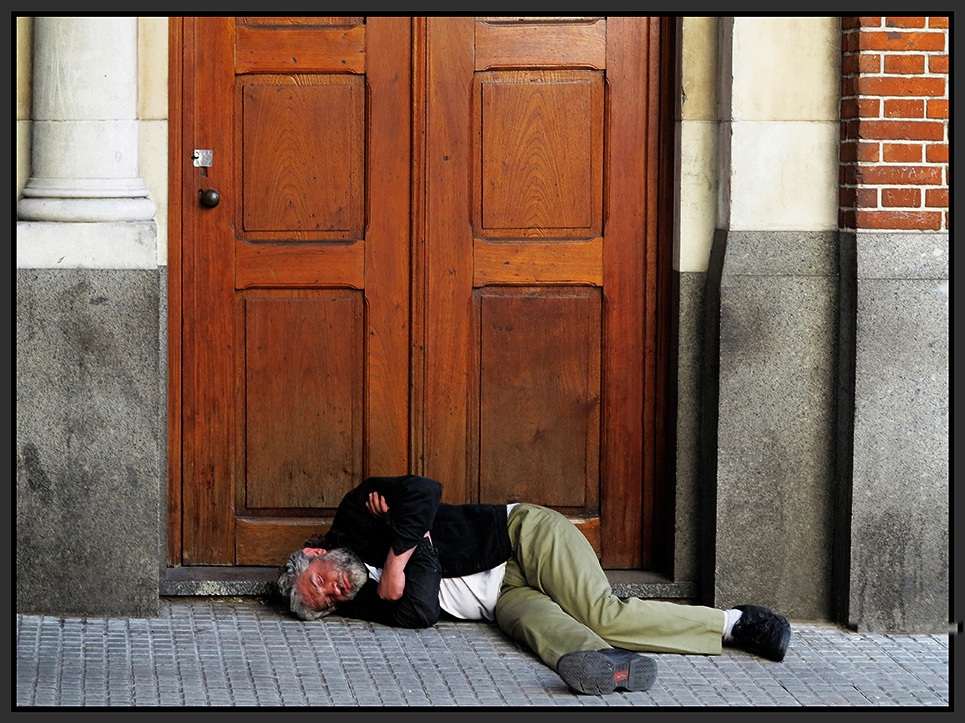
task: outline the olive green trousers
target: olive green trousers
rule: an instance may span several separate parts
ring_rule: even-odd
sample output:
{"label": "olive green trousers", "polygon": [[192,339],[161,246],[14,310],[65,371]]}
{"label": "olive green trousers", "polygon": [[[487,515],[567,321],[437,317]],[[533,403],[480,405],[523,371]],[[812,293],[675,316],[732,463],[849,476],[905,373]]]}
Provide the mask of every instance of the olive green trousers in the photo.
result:
{"label": "olive green trousers", "polygon": [[633,598],[623,599],[612,594],[610,584],[591,545],[579,529],[558,512],[541,506],[522,503],[511,509],[508,523],[513,552],[507,563],[505,575],[495,607],[495,621],[505,633],[529,647],[549,666],[555,670],[558,659],[567,652],[614,647],[634,651],[716,655],[721,653],[725,616],[722,610],[709,607]]}

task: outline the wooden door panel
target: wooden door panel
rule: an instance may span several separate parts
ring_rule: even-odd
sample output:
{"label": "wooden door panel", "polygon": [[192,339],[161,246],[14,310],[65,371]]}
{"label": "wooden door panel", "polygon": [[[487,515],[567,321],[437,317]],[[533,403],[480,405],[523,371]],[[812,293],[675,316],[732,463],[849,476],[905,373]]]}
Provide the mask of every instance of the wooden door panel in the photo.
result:
{"label": "wooden door panel", "polygon": [[[353,23],[345,19],[188,18],[184,21],[193,42],[185,57],[186,76],[194,78],[193,94],[199,99],[213,98],[186,119],[188,146],[213,150],[213,164],[186,175],[188,188],[215,188],[223,199],[217,207],[205,208],[189,195],[184,204],[186,221],[195,223],[193,269],[211,268],[184,296],[186,317],[198,322],[184,329],[185,360],[194,365],[183,381],[186,408],[209,398],[207,379],[219,398],[204,402],[220,413],[185,417],[185,474],[183,564],[279,565],[308,529],[322,529],[344,493],[368,474],[393,474],[408,470],[409,187],[411,107],[410,20],[386,17]],[[217,64],[203,62],[210,46],[221,49]]]}
{"label": "wooden door panel", "polygon": [[473,224],[476,237],[494,240],[534,237],[557,239],[585,239],[602,235],[603,73],[590,71],[493,71],[474,74],[474,134],[477,139],[473,183]]}
{"label": "wooden door panel", "polygon": [[238,500],[239,509],[248,512],[286,508],[329,509],[336,507],[343,495],[362,480],[362,438],[363,300],[359,291],[337,290],[324,293],[310,292],[300,297],[247,294],[244,303],[244,376],[245,456],[238,475],[246,481],[243,498]]}
{"label": "wooden door panel", "polygon": [[541,504],[580,519],[597,516],[599,487],[600,320],[602,303],[597,289],[581,287],[496,287],[484,288],[477,293],[479,342],[479,431],[471,435],[479,440],[479,498]]}
{"label": "wooden door panel", "polygon": [[541,17],[495,17],[478,17],[474,26],[475,38],[475,68],[480,71],[495,67],[546,66],[604,68],[606,63],[606,21],[603,17],[565,18]]}
{"label": "wooden door panel", "polygon": [[290,76],[241,76],[238,81],[241,106],[236,117],[240,120],[241,224],[244,239],[324,239],[357,240],[363,238],[365,189],[364,158],[365,82],[363,77],[352,75],[312,75]]}
{"label": "wooden door panel", "polygon": [[256,287],[269,288],[333,286],[361,289],[365,286],[366,266],[366,242],[358,241],[349,245],[285,244],[262,244],[240,243],[235,247],[235,285],[238,290]]}
{"label": "wooden door panel", "polygon": [[365,72],[365,52],[367,28],[362,17],[276,18],[245,17],[238,18],[235,47],[237,72],[340,72],[361,73]]}
{"label": "wooden door panel", "polygon": [[493,243],[480,239],[473,241],[473,283],[476,288],[490,284],[528,281],[536,283],[583,284],[594,286],[602,286],[603,238],[598,238],[578,243],[542,242],[535,240]]}
{"label": "wooden door panel", "polygon": [[[236,347],[230,309],[234,279],[233,264],[222,261],[231,258],[231,217],[223,213],[203,213],[198,198],[202,189],[224,189],[232,184],[232,117],[223,110],[233,105],[233,40],[230,19],[209,20],[204,24],[184,20],[183,73],[186,88],[182,118],[184,141],[180,158],[182,185],[179,191],[183,228],[182,312],[181,345],[183,372],[181,381],[182,453],[181,521],[182,543],[179,561],[185,564],[231,564],[234,560],[234,467],[236,418],[233,403],[236,386],[230,367]],[[227,144],[210,167],[193,166],[194,149],[209,149],[215,139]]]}

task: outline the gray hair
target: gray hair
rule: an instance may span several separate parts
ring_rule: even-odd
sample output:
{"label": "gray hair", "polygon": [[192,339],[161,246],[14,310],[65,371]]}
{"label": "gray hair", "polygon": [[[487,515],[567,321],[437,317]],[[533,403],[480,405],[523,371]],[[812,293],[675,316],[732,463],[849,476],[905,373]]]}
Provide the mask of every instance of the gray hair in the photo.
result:
{"label": "gray hair", "polygon": [[297,617],[303,620],[314,620],[329,615],[335,610],[336,605],[324,610],[315,610],[306,603],[297,587],[297,581],[307,570],[312,560],[321,559],[333,564],[339,569],[347,573],[353,597],[368,579],[368,571],[361,559],[353,552],[346,548],[338,548],[317,556],[309,556],[302,550],[296,550],[290,556],[277,582],[280,593],[287,601],[291,612]]}

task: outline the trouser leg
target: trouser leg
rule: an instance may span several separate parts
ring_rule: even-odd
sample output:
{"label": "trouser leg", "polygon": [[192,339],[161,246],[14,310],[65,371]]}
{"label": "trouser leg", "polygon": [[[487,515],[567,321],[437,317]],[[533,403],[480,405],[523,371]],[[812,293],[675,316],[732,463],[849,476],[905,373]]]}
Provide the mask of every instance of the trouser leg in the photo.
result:
{"label": "trouser leg", "polygon": [[[602,638],[567,613],[545,593],[524,584],[519,586],[504,587],[495,605],[495,619],[500,628],[511,637],[525,645],[537,654],[544,663],[555,670],[558,659],[565,653],[580,650],[596,650],[609,647]],[[515,561],[511,561],[507,566],[508,574]]]}
{"label": "trouser leg", "polygon": [[[721,654],[724,612],[715,608],[633,598],[622,599],[615,596],[590,544],[577,528],[557,512],[540,506],[520,504],[511,512],[508,529],[514,552],[507,565],[507,573],[496,609],[498,623],[504,631],[531,646],[547,664],[555,667],[555,660],[565,652],[603,647],[590,642],[597,638],[614,647],[643,652]],[[531,588],[555,603],[564,615],[549,615],[551,608],[539,595],[514,591],[519,588]],[[541,609],[544,614],[530,614],[531,609]],[[542,648],[531,645],[536,640]],[[565,622],[567,617],[577,624]]]}

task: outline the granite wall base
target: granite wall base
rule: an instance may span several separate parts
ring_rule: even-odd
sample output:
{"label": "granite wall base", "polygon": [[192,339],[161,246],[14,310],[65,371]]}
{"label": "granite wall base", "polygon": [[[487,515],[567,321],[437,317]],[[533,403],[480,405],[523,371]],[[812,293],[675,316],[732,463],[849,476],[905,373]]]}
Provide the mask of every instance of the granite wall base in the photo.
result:
{"label": "granite wall base", "polygon": [[17,270],[16,395],[17,482],[16,487],[16,611],[27,614],[110,616],[155,616],[159,613],[160,491],[165,480],[163,326],[160,320],[165,295],[163,269],[137,270],[21,268]]}

